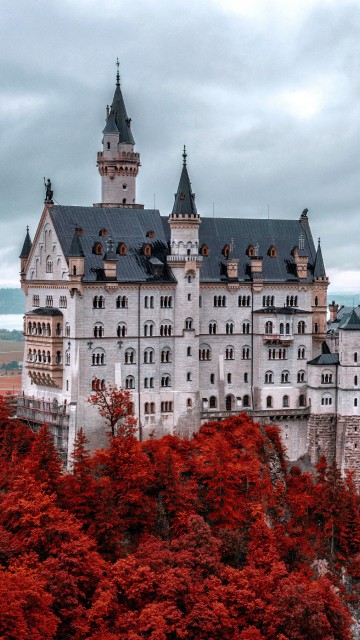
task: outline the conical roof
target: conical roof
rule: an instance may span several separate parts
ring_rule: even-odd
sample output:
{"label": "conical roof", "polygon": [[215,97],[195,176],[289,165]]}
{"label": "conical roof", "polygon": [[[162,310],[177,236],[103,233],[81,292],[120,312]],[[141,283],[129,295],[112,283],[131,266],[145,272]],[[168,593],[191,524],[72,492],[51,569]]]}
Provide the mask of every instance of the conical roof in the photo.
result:
{"label": "conical roof", "polygon": [[321,248],[320,244],[320,240],[319,238],[318,245],[318,246],[315,259],[314,272],[314,276],[315,278],[319,278],[326,277],[325,267],[324,265]]}
{"label": "conical roof", "polygon": [[112,104],[111,106],[110,113],[107,119],[106,126],[102,133],[113,133],[118,131],[120,136],[120,143],[125,143],[134,145],[135,143],[131,130],[131,120],[127,115],[127,114],[120,86],[120,82],[119,71],[117,71],[116,86]]}
{"label": "conical roof", "polygon": [[187,169],[186,160],[187,154],[184,146],[183,159],[183,165],[178,187],[177,191],[175,195],[175,200],[172,212],[173,215],[181,216],[185,216],[192,215],[190,216],[198,215],[195,202],[195,195],[192,191],[191,183],[189,177]]}
{"label": "conical roof", "polygon": [[77,229],[75,229],[74,235],[72,239],[68,255],[68,257],[85,257],[81,242]]}
{"label": "conical roof", "polygon": [[360,319],[356,313],[354,309],[353,309],[351,314],[346,322],[340,328],[343,330],[360,330]]}
{"label": "conical roof", "polygon": [[21,252],[20,256],[20,259],[28,258],[32,246],[32,242],[29,233],[29,227],[27,227],[27,231],[26,235]]}

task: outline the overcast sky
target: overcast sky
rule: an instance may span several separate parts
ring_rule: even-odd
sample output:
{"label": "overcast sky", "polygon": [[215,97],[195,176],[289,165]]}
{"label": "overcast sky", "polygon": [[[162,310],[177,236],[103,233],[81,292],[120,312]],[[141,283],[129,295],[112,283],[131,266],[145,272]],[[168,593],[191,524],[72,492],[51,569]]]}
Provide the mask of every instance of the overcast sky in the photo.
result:
{"label": "overcast sky", "polygon": [[43,177],[52,179],[55,200],[60,204],[87,205],[100,201],[100,179],[96,167],[96,152],[100,150],[106,103],[111,103],[115,86],[116,56],[120,59],[121,86],[141,162],[137,200],[152,208],[155,201],[163,216],[170,212],[181,169],[183,144],[187,146],[189,171],[200,215],[215,216],[244,217],[298,218],[306,206],[315,241],[320,235],[326,268],[331,280],[331,291],[360,293],[359,241],[360,237],[360,0],[131,0],[0,0],[0,132],[1,166],[0,199],[1,215],[0,286],[18,286],[19,256],[27,224],[33,238],[43,205],[44,194]]}

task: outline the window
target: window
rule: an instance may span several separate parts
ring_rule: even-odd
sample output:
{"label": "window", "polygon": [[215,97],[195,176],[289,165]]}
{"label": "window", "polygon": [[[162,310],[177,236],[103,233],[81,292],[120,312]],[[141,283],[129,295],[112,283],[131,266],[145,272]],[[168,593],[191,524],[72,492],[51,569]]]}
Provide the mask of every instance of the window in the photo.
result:
{"label": "window", "polygon": [[122,242],[118,244],[117,248],[116,253],[122,256],[126,256],[127,254],[127,248],[125,243]]}
{"label": "window", "polygon": [[242,333],[245,334],[249,334],[250,332],[250,323],[247,321],[243,323],[242,328]]}
{"label": "window", "polygon": [[187,295],[187,300],[190,301],[191,301],[191,295],[193,294],[189,293]]}
{"label": "window", "polygon": [[125,388],[128,389],[135,389],[135,380],[133,376],[127,376],[125,380]]}
{"label": "window", "polygon": [[306,357],[306,348],[304,346],[300,346],[298,349],[298,359],[305,359]]}
{"label": "window", "polygon": [[299,407],[305,407],[306,405],[306,396],[303,394],[302,393],[299,397]]}
{"label": "window", "polygon": [[226,244],[223,248],[222,252],[224,256],[224,257],[228,258],[230,253],[230,245]]}
{"label": "window", "polygon": [[204,242],[201,247],[200,252],[202,256],[207,257],[208,255],[208,247]]}
{"label": "window", "polygon": [[290,375],[288,371],[283,371],[281,374],[281,383],[289,383],[290,379]]}
{"label": "window", "polygon": [[131,348],[125,350],[125,364],[135,364],[135,350]]}
{"label": "window", "polygon": [[65,337],[70,337],[70,326],[67,322],[65,325]]}
{"label": "window", "polygon": [[233,334],[234,330],[234,323],[232,321],[228,321],[226,324],[226,334]]}
{"label": "window", "polygon": [[104,328],[102,324],[100,323],[96,323],[93,330],[93,336],[96,338],[102,338],[104,335]]}
{"label": "window", "polygon": [[192,400],[191,398],[187,398],[187,408],[191,408],[192,406]]}
{"label": "window", "polygon": [[116,308],[128,308],[128,298],[125,296],[118,296],[116,299]]}
{"label": "window", "polygon": [[243,295],[238,297],[238,306],[241,307],[249,307],[250,305],[250,296],[248,295]]}
{"label": "window", "polygon": [[186,379],[187,381],[191,381],[192,379],[192,377],[191,372],[187,372],[186,377]]}
{"label": "window", "polygon": [[95,366],[101,366],[105,365],[105,353],[103,349],[98,348],[93,351],[92,356],[92,365]]}
{"label": "window", "polygon": [[217,326],[216,322],[210,322],[209,325],[209,334],[214,335],[217,333]]}
{"label": "window", "polygon": [[318,307],[319,302],[318,300],[318,296],[315,296],[314,302],[316,307],[317,305]]}
{"label": "window", "polygon": [[273,245],[269,247],[268,254],[271,258],[275,258],[277,254],[277,251],[275,246]]}
{"label": "window", "polygon": [[299,321],[298,324],[298,334],[304,334],[305,332],[305,322],[303,321]]}
{"label": "window", "polygon": [[52,273],[53,271],[53,262],[50,256],[48,256],[46,260],[46,272],[48,273]]}
{"label": "window", "polygon": [[314,325],[314,333],[316,333],[316,335],[319,331],[319,327],[317,322],[315,322]]}
{"label": "window", "polygon": [[192,356],[192,351],[191,347],[187,347],[187,356]]}
{"label": "window", "polygon": [[272,396],[267,396],[266,401],[266,407],[268,408],[272,408],[272,405],[273,401]]}
{"label": "window", "polygon": [[286,323],[285,327],[285,331],[286,335],[290,335],[290,323]]}
{"label": "window", "polygon": [[284,408],[288,408],[289,406],[289,397],[288,395],[284,395],[282,401],[282,405]]}
{"label": "window", "polygon": [[[150,257],[152,252],[151,244],[147,243],[143,246],[143,252],[146,257]],[[126,199],[124,199],[125,201],[126,204]]]}
{"label": "window", "polygon": [[265,384],[273,384],[274,380],[273,372],[271,371],[267,371],[265,374]]}
{"label": "window", "polygon": [[231,346],[227,346],[225,350],[225,359],[228,360],[233,360],[235,359],[234,352],[234,348]]}
{"label": "window", "polygon": [[298,305],[298,297],[293,295],[288,295],[286,299],[286,306],[295,307],[299,306]]}
{"label": "window", "polygon": [[[161,296],[160,299],[160,307],[163,308],[172,308],[172,296]],[[189,295],[191,295],[190,293]]]}
{"label": "window", "polygon": [[185,321],[185,330],[192,330],[193,328],[193,319],[191,318],[187,318]]}
{"label": "window", "polygon": [[217,400],[215,396],[211,396],[209,400],[209,408],[216,408],[217,406]]}
{"label": "window", "polygon": [[358,406],[358,402],[357,398],[354,398],[354,407],[357,407]]}
{"label": "window", "polygon": [[246,371],[244,374],[244,383],[248,383],[248,374]]}
{"label": "window", "polygon": [[147,348],[144,352],[144,360],[143,360],[145,364],[150,364],[154,363],[154,350],[151,348]]}
{"label": "window", "polygon": [[33,306],[35,307],[39,307],[40,305],[40,300],[39,295],[33,295]]}
{"label": "window", "polygon": [[249,360],[250,358],[250,347],[248,346],[244,346],[242,349],[242,359],[245,360]]}
{"label": "window", "polygon": [[95,296],[93,299],[93,308],[98,309],[104,309],[105,307],[105,298],[102,296]]}
{"label": "window", "polygon": [[126,337],[127,333],[127,325],[124,323],[120,323],[117,325],[117,329],[116,331],[117,337]]}
{"label": "window", "polygon": [[92,252],[96,255],[102,255],[103,251],[103,248],[101,242],[95,242],[93,246]]}
{"label": "window", "polygon": [[151,402],[152,403],[146,402],[144,405],[144,413],[147,414],[154,414],[155,412],[155,403]]}
{"label": "window", "polygon": [[161,362],[163,363],[167,363],[171,362],[171,351],[169,347],[167,347],[163,349],[161,353]]}
{"label": "window", "polygon": [[110,142],[107,142],[107,149],[110,150]]}
{"label": "window", "polygon": [[297,372],[297,381],[298,383],[302,383],[305,382],[306,378],[306,376],[305,371],[301,370]]}
{"label": "window", "polygon": [[147,378],[149,377],[145,377],[144,380],[144,388],[154,388],[154,379],[153,377]]}
{"label": "window", "polygon": [[280,359],[287,359],[287,352],[285,348],[276,349],[271,347],[268,351],[268,358],[269,360]]}
{"label": "window", "polygon": [[161,387],[170,387],[171,385],[171,379],[170,375],[166,374],[161,377]]}
{"label": "window", "polygon": [[161,402],[161,412],[164,413],[168,413],[173,411],[173,403],[170,401],[163,401],[165,402]]}
{"label": "window", "polygon": [[273,332],[273,322],[271,321],[267,321],[265,324],[265,334],[272,334]]}
{"label": "window", "polygon": [[274,296],[267,295],[269,296],[263,296],[263,300],[262,305],[264,307],[270,307],[274,306]]}
{"label": "window", "polygon": [[232,375],[233,374],[229,373],[227,375],[227,383],[230,384],[232,383]]}
{"label": "window", "polygon": [[59,301],[59,308],[67,308],[67,297],[65,296],[60,296]]}
{"label": "window", "polygon": [[358,355],[356,351],[354,354],[354,359],[353,357],[354,363],[356,363],[358,362]]}
{"label": "window", "polygon": [[250,407],[250,396],[246,394],[246,395],[243,396],[243,407]]}
{"label": "window", "polygon": [[215,374],[213,373],[211,374],[210,375],[210,384],[215,384]]}
{"label": "window", "polygon": [[69,366],[71,362],[70,353],[70,352],[68,349],[65,353],[65,365]]}
{"label": "window", "polygon": [[53,307],[53,296],[51,295],[47,295],[46,298],[46,307]]}
{"label": "window", "polygon": [[166,337],[172,335],[172,326],[169,324],[161,324],[160,329],[160,336]]}
{"label": "window", "polygon": [[329,394],[324,394],[321,400],[321,405],[325,406],[329,405],[332,405],[332,396]]}
{"label": "window", "polygon": [[354,377],[354,385],[357,386],[358,384],[358,377],[356,374]]}
{"label": "window", "polygon": [[279,327],[280,335],[284,335],[284,323],[280,323]]}
{"label": "window", "polygon": [[226,307],[226,296],[223,296],[218,295],[214,296],[214,307]]}
{"label": "window", "polygon": [[192,282],[192,277],[190,274],[188,277],[188,283],[191,284]]}
{"label": "window", "polygon": [[321,375],[321,384],[332,384],[332,373],[329,371],[324,371]]}
{"label": "window", "polygon": [[206,360],[210,360],[211,358],[211,350],[208,344],[201,344],[199,350],[199,360],[201,361]]}
{"label": "window", "polygon": [[152,337],[154,334],[154,323],[150,321],[147,321],[144,325],[144,336],[147,337]]}

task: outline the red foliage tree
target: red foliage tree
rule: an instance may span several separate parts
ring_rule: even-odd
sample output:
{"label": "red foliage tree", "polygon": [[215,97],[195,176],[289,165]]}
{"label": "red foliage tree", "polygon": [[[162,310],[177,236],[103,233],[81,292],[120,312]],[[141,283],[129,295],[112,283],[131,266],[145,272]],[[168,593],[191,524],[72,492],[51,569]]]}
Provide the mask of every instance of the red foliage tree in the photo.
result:
{"label": "red foliage tree", "polygon": [[100,415],[104,418],[110,429],[111,436],[120,435],[130,435],[136,432],[136,420],[133,415],[133,408],[131,391],[107,383],[101,388],[93,392],[88,399],[88,402],[97,408]]}

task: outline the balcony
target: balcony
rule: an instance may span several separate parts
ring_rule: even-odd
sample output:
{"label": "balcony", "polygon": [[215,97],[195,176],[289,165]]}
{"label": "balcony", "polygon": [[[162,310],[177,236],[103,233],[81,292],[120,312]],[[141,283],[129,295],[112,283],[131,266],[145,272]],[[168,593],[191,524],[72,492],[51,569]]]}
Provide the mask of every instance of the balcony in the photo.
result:
{"label": "balcony", "polygon": [[310,413],[310,406],[306,407],[301,407],[293,409],[284,408],[280,409],[264,409],[256,410],[245,407],[239,409],[226,411],[227,410],[216,410],[218,409],[203,411],[201,413],[201,421],[220,420],[231,417],[243,412],[246,412],[249,416],[255,420],[267,419],[278,420],[278,421],[283,420],[308,417]]}
{"label": "balcony", "polygon": [[20,419],[36,424],[46,424],[57,427],[68,428],[69,424],[69,419],[68,408],[66,404],[62,405],[58,405],[58,403],[38,399],[31,397],[20,395],[19,397],[18,395],[16,416]]}
{"label": "balcony", "polygon": [[293,335],[291,334],[280,334],[270,333],[272,334],[267,334],[263,335],[263,338],[264,344],[270,344],[274,344],[290,345],[293,340]]}

